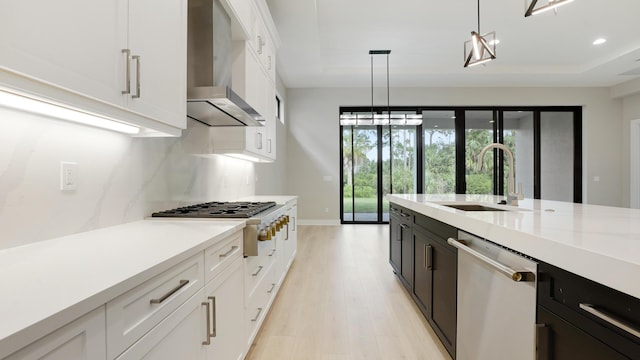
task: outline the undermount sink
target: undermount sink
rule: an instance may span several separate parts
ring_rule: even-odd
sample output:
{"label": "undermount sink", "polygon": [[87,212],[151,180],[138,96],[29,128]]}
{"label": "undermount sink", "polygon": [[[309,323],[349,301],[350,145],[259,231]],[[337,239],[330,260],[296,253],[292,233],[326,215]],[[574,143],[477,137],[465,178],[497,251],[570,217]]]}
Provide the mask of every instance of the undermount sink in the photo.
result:
{"label": "undermount sink", "polygon": [[441,205],[445,206],[465,211],[508,211],[505,209],[495,208],[477,204],[443,204]]}

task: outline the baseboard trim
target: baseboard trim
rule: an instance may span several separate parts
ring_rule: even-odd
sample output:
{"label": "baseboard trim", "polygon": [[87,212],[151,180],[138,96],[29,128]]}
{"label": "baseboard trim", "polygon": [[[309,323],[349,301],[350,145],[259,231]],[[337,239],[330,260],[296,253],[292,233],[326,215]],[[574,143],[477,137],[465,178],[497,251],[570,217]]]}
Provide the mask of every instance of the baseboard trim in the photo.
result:
{"label": "baseboard trim", "polygon": [[340,220],[322,219],[299,219],[299,225],[304,225],[325,226],[331,226],[340,225]]}

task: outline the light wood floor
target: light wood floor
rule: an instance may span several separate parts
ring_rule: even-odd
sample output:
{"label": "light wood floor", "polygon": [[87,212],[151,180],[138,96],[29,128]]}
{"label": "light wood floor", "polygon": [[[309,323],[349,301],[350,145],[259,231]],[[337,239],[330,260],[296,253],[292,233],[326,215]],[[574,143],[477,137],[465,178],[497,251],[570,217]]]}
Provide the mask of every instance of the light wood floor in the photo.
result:
{"label": "light wood floor", "polygon": [[300,226],[298,234],[298,250],[296,258],[246,359],[252,360],[353,359],[404,359],[447,360],[451,359],[422,315],[394,274],[388,262],[388,226],[378,225],[344,225],[340,226]]}

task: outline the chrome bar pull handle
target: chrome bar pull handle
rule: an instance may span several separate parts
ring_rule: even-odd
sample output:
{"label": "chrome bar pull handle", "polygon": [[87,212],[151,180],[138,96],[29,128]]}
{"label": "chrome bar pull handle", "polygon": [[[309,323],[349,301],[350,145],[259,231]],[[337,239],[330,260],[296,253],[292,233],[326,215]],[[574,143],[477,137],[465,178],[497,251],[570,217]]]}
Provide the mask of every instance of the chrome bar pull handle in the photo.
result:
{"label": "chrome bar pull handle", "polygon": [[189,280],[180,280],[180,281],[179,285],[178,285],[167,292],[166,294],[159,298],[153,299],[150,300],[150,304],[159,304],[161,303],[174,294],[189,283]]}
{"label": "chrome bar pull handle", "polygon": [[592,304],[579,303],[579,308],[587,312],[603,321],[632,335],[636,337],[636,338],[640,338],[640,330],[634,328],[629,324],[623,320],[616,318],[616,316],[604,311],[596,309]]}
{"label": "chrome bar pull handle", "polygon": [[141,65],[140,64],[140,57],[139,55],[135,55],[131,57],[131,59],[136,61],[136,94],[131,96],[133,97],[131,98],[140,98],[141,94],[141,90],[140,79],[141,79],[140,70]]}
{"label": "chrome bar pull handle", "polygon": [[401,228],[406,229],[408,229],[410,226],[406,224],[400,224]]}
{"label": "chrome bar pull handle", "polygon": [[249,321],[253,322],[256,322],[258,319],[263,309],[264,308],[258,308],[258,311],[255,317],[256,318],[254,318]]}
{"label": "chrome bar pull handle", "polygon": [[217,322],[216,297],[214,296],[210,296],[207,298],[211,301],[212,307],[212,329],[210,333],[211,338],[212,337],[216,337],[217,335]]}
{"label": "chrome bar pull handle", "polygon": [[264,266],[258,266],[258,268],[256,272],[252,274],[252,276],[256,276],[262,271],[263,267]]}
{"label": "chrome bar pull handle", "polygon": [[130,94],[131,88],[131,81],[130,76],[131,68],[130,63],[131,59],[130,58],[130,53],[131,55],[130,49],[122,49],[122,53],[125,54],[126,58],[125,63],[125,78],[126,76],[125,85],[125,90],[121,91],[121,94]]}
{"label": "chrome bar pull handle", "polygon": [[219,255],[220,258],[224,258],[228,256],[232,253],[235,252],[236,249],[238,249],[238,246],[232,246],[230,250],[228,252]]}
{"label": "chrome bar pull handle", "polygon": [[270,290],[267,291],[268,294],[271,294],[273,291],[276,285],[275,283],[272,283],[272,288],[271,286]]}
{"label": "chrome bar pull handle", "polygon": [[516,282],[527,281],[534,281],[536,275],[531,272],[527,271],[517,271],[478,252],[465,245],[461,242],[457,240],[452,238],[448,238],[447,243],[485,263],[489,265],[502,274]]}
{"label": "chrome bar pull handle", "polygon": [[272,249],[272,251],[267,255],[270,257],[271,257],[276,253],[276,249]]}
{"label": "chrome bar pull handle", "polygon": [[201,343],[203,344],[201,345],[210,345],[211,343],[211,325],[210,321],[211,311],[209,302],[202,302],[201,305],[206,307],[206,333],[207,339]]}

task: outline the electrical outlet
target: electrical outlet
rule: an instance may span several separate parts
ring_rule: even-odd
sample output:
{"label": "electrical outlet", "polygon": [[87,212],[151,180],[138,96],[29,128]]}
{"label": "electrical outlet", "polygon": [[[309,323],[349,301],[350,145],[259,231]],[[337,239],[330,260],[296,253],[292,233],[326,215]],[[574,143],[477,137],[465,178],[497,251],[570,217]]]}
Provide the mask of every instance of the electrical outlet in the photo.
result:
{"label": "electrical outlet", "polygon": [[78,179],[77,174],[77,162],[60,162],[60,191],[73,191],[77,190]]}

